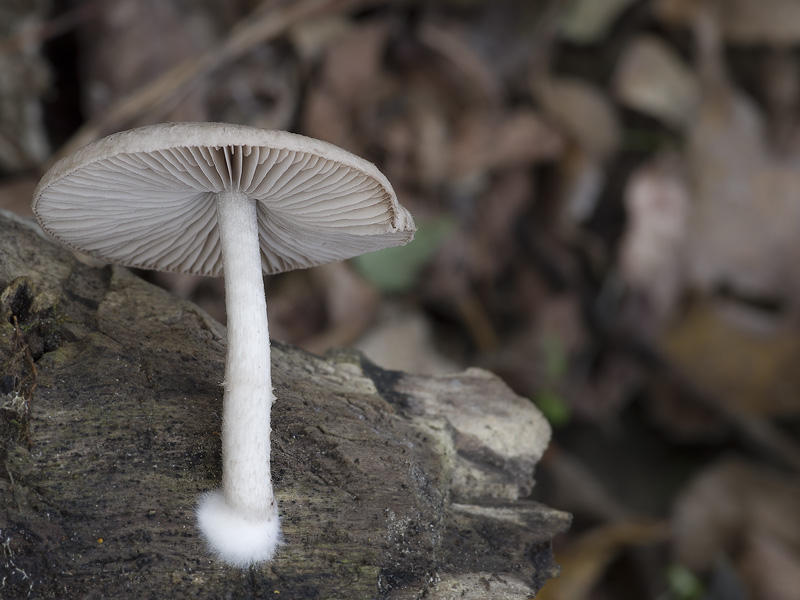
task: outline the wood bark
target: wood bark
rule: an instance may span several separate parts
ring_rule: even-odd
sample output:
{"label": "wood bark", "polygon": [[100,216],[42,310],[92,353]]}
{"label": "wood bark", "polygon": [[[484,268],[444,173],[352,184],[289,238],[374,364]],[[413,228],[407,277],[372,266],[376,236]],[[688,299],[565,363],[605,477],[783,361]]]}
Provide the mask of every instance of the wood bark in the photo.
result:
{"label": "wood bark", "polygon": [[201,598],[382,599],[529,598],[558,570],[551,555],[551,538],[568,527],[569,516],[529,500],[534,467],[549,440],[549,427],[529,401],[515,396],[497,377],[477,369],[442,377],[421,377],[380,369],[360,354],[343,350],[321,357],[275,342],[271,360],[276,399],[273,409],[272,470],[285,539],[274,562],[242,571],[221,565],[205,550],[194,525],[194,503],[199,494],[220,485],[220,417],[226,329],[194,305],[151,285],[123,268],[89,265],[43,237],[34,224],[0,214],[0,508],[0,596],[4,598]]}

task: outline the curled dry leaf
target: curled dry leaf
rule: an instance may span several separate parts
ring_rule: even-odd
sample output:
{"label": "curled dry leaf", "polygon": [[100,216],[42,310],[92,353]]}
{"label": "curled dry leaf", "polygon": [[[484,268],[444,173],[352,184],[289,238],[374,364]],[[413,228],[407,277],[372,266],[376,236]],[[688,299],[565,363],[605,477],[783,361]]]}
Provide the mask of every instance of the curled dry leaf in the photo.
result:
{"label": "curled dry leaf", "polygon": [[635,329],[648,335],[655,334],[665,325],[672,315],[684,285],[683,253],[686,236],[687,220],[690,207],[690,195],[685,170],[677,157],[671,155],[661,157],[634,172],[627,183],[625,194],[627,225],[621,243],[619,258],[619,274],[628,291],[628,318],[633,320]]}
{"label": "curled dry leaf", "polygon": [[800,175],[787,164],[744,164],[737,173],[735,166],[737,160],[721,165],[722,155],[717,155],[717,161],[709,156],[695,161],[695,176],[697,201],[692,210],[687,250],[691,257],[689,271],[692,282],[700,288],[710,291],[725,289],[746,301],[750,297],[756,303],[772,304],[790,313],[796,314],[800,300],[798,286],[798,258],[800,254],[800,197],[795,193],[800,185]]}
{"label": "curled dry leaf", "polygon": [[615,95],[620,102],[629,107],[660,120],[669,125],[682,129],[690,123],[699,101],[699,84],[694,74],[668,45],[654,36],[641,36],[636,38],[626,47],[617,64],[613,84]]}
{"label": "curled dry leaf", "polygon": [[594,587],[600,582],[609,566],[627,549],[638,546],[645,546],[663,543],[668,538],[668,526],[663,523],[631,519],[607,524],[592,529],[581,536],[566,548],[555,555],[563,570],[560,577],[549,582],[536,596],[537,600],[585,600],[592,597],[591,593]]}
{"label": "curled dry leaf", "polygon": [[800,546],[788,544],[774,537],[756,532],[747,537],[743,551],[738,560],[738,566],[753,600],[795,600],[800,586]]}
{"label": "curled dry leaf", "polygon": [[698,296],[688,306],[684,317],[665,332],[659,342],[664,362],[661,378],[650,403],[651,412],[675,439],[680,438],[707,443],[715,439],[722,441],[729,438],[732,432],[746,440],[747,445],[758,449],[788,467],[800,470],[800,446],[793,435],[772,424],[773,419],[796,418],[800,413],[800,376],[796,368],[800,347],[793,327],[766,328],[760,323],[753,324],[752,313],[746,321],[741,318],[741,310],[730,310],[729,301]]}
{"label": "curled dry leaf", "polygon": [[775,332],[766,332],[743,326],[741,322],[727,317],[722,304],[699,299],[691,306],[682,319],[664,333],[660,344],[666,356],[678,371],[690,380],[703,392],[722,400],[736,411],[755,417],[796,417],[800,415],[800,374],[796,366],[800,360],[800,340],[792,328],[781,328]]}
{"label": "curled dry leaf", "polygon": [[708,44],[701,56],[701,72],[714,75],[703,81],[703,97],[695,120],[688,129],[688,158],[694,200],[688,219],[686,260],[688,283],[705,296],[692,305],[682,321],[665,334],[662,345],[667,356],[702,393],[727,405],[733,415],[754,415],[762,418],[800,414],[800,382],[796,367],[800,350],[792,325],[796,321],[800,307],[800,193],[800,173],[787,161],[776,157],[767,146],[765,128],[760,110],[747,98],[731,86],[714,66],[721,67],[720,48]]}
{"label": "curled dry leaf", "polygon": [[799,281],[800,231],[800,172],[792,165],[769,152],[762,115],[750,100],[723,81],[707,82],[697,117],[689,128],[688,160],[695,198],[689,219],[689,234],[687,240],[688,272],[691,283],[700,289],[712,292],[721,288],[732,290],[733,295],[768,300],[785,306],[788,313],[796,312],[800,299]]}
{"label": "curled dry leaf", "polygon": [[483,104],[496,107],[500,105],[503,92],[501,82],[493,68],[464,40],[464,31],[458,31],[424,21],[419,29],[419,37],[421,42],[445,59],[463,79],[461,86],[469,95],[474,103]]}
{"label": "curled dry leaf", "polygon": [[[758,553],[762,555],[766,545],[792,555],[796,565],[800,554],[800,484],[796,477],[770,470],[766,466],[730,459],[716,463],[702,472],[688,485],[677,499],[672,520],[674,549],[676,560],[694,570],[701,571],[708,569],[721,557],[726,556],[738,560],[752,561]],[[774,600],[774,596],[758,596],[759,600]]]}
{"label": "curled dry leaf", "polygon": [[557,124],[569,138],[587,154],[595,160],[602,162],[610,158],[619,147],[620,129],[615,111],[603,92],[585,81],[575,78],[546,76],[543,80],[533,82],[533,91],[545,114]]}
{"label": "curled dry leaf", "polygon": [[463,368],[436,350],[430,322],[421,312],[388,303],[381,312],[376,323],[355,343],[355,347],[363,352],[372,361],[385,368],[417,374],[437,375],[456,372]]}
{"label": "curled dry leaf", "polygon": [[570,223],[583,221],[592,214],[605,181],[604,165],[618,149],[620,138],[620,128],[615,111],[608,99],[599,89],[581,80],[573,78],[556,78],[548,75],[532,82],[532,92],[540,104],[544,113],[559,127],[571,144],[561,163],[560,176],[557,204],[561,207],[557,212],[558,217]]}
{"label": "curled dry leaf", "polygon": [[485,111],[471,111],[464,114],[457,126],[452,144],[448,170],[450,177],[457,179],[479,177],[494,169],[524,166],[528,166],[540,161],[555,159],[563,151],[563,143],[561,135],[534,111],[529,109],[519,109],[498,114]]}
{"label": "curled dry leaf", "polygon": [[559,166],[559,173],[561,185],[557,193],[559,203],[562,207],[560,216],[567,224],[583,222],[591,216],[595,209],[598,201],[606,182],[606,174],[603,165],[587,154],[573,148],[571,152],[566,153]]}

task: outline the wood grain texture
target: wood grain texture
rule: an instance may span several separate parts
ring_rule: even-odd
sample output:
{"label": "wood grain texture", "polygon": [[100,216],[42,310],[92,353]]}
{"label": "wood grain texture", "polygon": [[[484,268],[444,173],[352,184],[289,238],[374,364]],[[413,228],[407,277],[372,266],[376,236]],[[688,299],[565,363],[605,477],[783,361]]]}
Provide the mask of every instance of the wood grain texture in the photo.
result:
{"label": "wood grain texture", "polygon": [[[225,329],[193,305],[152,286],[119,267],[89,267],[39,235],[31,225],[0,214],[0,362],[0,588],[1,598],[289,598],[294,599],[528,598],[557,570],[550,551],[550,539],[568,526],[569,516],[525,499],[533,484],[532,469],[550,434],[533,409],[491,374],[476,370],[434,379],[381,370],[358,354],[344,350],[321,358],[276,342],[272,355],[276,400],[273,410],[273,477],[286,540],[274,563],[242,571],[215,563],[203,547],[194,524],[194,502],[200,493],[218,486],[220,478],[220,419]],[[525,418],[534,424],[529,435],[542,437],[540,443],[514,442],[514,426]],[[474,419],[489,419],[492,434],[483,440]]]}

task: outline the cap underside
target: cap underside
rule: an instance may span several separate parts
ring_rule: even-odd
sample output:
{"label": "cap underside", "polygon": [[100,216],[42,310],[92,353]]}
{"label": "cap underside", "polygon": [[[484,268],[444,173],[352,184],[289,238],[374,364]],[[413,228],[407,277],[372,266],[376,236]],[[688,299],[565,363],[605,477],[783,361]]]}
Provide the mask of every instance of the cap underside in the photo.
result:
{"label": "cap underside", "polygon": [[[110,142],[102,140],[84,149],[81,156],[56,165],[42,180],[34,195],[34,210],[44,230],[64,244],[103,260],[133,267],[208,275],[221,275],[222,265],[216,219],[216,193],[236,191],[257,202],[263,271],[273,273],[341,260],[389,246],[403,245],[413,237],[414,226],[410,214],[398,203],[390,186],[371,164],[332,146],[285,132],[270,132],[221,124],[200,124],[208,139],[216,126],[228,132],[244,131],[245,135],[206,145],[182,145],[171,139],[168,144],[148,143],[130,144],[134,151],[126,151],[124,134],[140,143],[151,129],[159,134],[166,126],[153,126],[119,134]],[[254,133],[270,138],[271,145],[236,144],[237,139],[253,137]],[[184,128],[198,142],[192,123],[168,125],[172,138]],[[314,151],[333,148],[336,160]],[[302,148],[313,143],[312,152]],[[347,165],[340,158],[351,159]]]}

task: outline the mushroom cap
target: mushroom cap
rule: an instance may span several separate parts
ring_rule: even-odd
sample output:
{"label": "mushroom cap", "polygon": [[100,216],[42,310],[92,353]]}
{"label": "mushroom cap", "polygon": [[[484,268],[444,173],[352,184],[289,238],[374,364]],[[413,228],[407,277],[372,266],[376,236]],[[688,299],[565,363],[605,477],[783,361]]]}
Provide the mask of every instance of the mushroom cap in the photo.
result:
{"label": "mushroom cap", "polygon": [[410,241],[416,229],[411,215],[398,202],[390,183],[373,164],[331,144],[296,134],[222,123],[182,123],[151,125],[114,134],[93,143],[58,161],[42,178],[34,193],[32,208],[43,230],[64,245],[102,260],[138,268],[206,275],[221,275],[222,267],[215,199],[219,192],[239,192],[256,201],[263,271],[273,273],[337,261]]}

